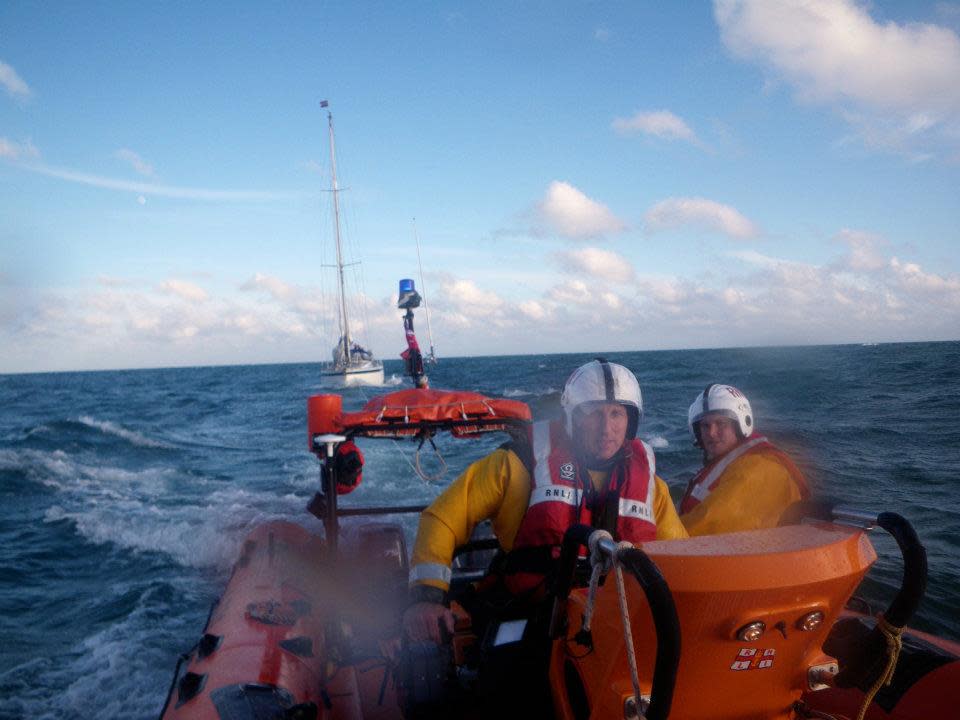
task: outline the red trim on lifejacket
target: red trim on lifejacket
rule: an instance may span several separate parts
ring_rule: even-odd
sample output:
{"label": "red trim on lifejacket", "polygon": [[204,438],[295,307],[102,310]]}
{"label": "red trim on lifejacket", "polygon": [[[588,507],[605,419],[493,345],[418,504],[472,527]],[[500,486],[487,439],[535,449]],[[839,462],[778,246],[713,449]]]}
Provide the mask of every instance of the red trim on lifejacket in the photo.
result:
{"label": "red trim on lifejacket", "polygon": [[[590,505],[585,500],[585,493],[591,482],[586,469],[579,467],[562,421],[536,423],[531,429],[531,442],[533,449],[533,467],[528,469],[531,475],[531,493],[529,503],[514,542],[514,549],[549,547],[558,550],[567,529],[577,523],[594,525],[593,508],[604,508],[610,491],[618,491],[620,501],[615,533],[618,539],[636,543],[654,540],[657,536],[654,510],[655,492],[655,468],[651,468],[647,456],[653,457],[652,451],[639,440],[631,440],[623,459],[613,467],[606,486]],[[521,572],[508,576],[508,586],[516,592],[535,586],[543,577],[533,573]]]}
{"label": "red trim on lifejacket", "polygon": [[[680,514],[686,514],[698,506],[721,482],[728,468],[741,458],[750,455],[759,454],[773,457],[786,469],[798,488],[802,499],[807,499],[810,495],[804,476],[789,456],[766,438],[755,431],[727,453],[709,462],[690,480],[680,503]],[[725,467],[706,489],[702,498],[697,498],[694,493],[698,486],[705,482],[720,463],[726,463]],[[756,443],[749,447],[744,447],[750,443]]]}

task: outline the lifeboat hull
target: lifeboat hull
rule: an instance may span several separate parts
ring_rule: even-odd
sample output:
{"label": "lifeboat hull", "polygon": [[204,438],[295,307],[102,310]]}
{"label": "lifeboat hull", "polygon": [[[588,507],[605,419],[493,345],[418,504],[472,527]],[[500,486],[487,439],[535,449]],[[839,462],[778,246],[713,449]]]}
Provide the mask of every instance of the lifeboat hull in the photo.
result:
{"label": "lifeboat hull", "polygon": [[[213,609],[201,639],[189,655],[188,665],[176,676],[162,717],[168,720],[249,720],[272,717],[305,720],[313,718],[400,718],[392,682],[384,682],[389,669],[378,641],[395,635],[406,583],[405,548],[397,527],[371,524],[362,528],[353,550],[364,553],[365,563],[330,562],[322,540],[298,525],[277,521],[256,528],[246,540],[226,590]],[[352,648],[351,657],[331,657],[331,646]]]}
{"label": "lifeboat hull", "polygon": [[[401,530],[394,525],[367,523],[342,534],[335,562],[323,540],[296,524],[275,521],[256,528],[247,539],[224,594],[211,613],[203,635],[176,676],[162,716],[168,720],[254,720],[273,717],[297,720],[328,718],[389,720],[402,717],[395,681],[399,675],[399,620],[406,599],[407,555]],[[830,653],[846,623],[863,623],[869,631],[871,619],[842,609],[876,557],[864,533],[850,528],[806,525],[644,545],[671,588],[682,633],[682,650],[670,718],[736,720],[817,717],[816,712],[855,718],[864,693],[815,682],[817,668],[829,673],[838,660]],[[575,640],[586,609],[586,589],[575,589],[568,598],[565,635],[553,643],[548,674],[554,717],[570,720],[626,717],[633,693],[616,589],[610,578],[598,591],[590,648]],[[893,687],[881,691],[865,716],[871,720],[907,720],[955,717],[960,703],[960,645],[909,631]],[[656,640],[644,594],[628,582],[627,592],[642,693],[650,693]],[[764,631],[754,640],[738,639],[739,630],[752,623],[763,623]],[[469,618],[461,617],[454,640],[471,645]],[[465,708],[461,701],[456,716],[474,717],[488,702]],[[822,621],[804,629],[804,619],[822,612]],[[498,715],[513,717],[508,706]]]}

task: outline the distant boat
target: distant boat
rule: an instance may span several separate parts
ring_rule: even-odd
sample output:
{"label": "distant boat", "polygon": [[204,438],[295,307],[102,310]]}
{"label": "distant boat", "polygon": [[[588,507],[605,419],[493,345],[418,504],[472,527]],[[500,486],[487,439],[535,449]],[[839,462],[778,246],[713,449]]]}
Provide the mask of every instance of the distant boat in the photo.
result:
{"label": "distant boat", "polygon": [[[335,144],[332,114],[328,109],[328,121],[336,252],[336,265],[338,276],[338,321],[340,337],[332,352],[332,362],[321,367],[321,384],[328,387],[343,387],[359,385],[382,385],[384,381],[383,362],[375,358],[372,352],[355,341],[351,335],[346,299],[344,276],[344,265],[340,230],[339,193],[336,173]],[[328,103],[324,100],[320,107],[328,107]]]}

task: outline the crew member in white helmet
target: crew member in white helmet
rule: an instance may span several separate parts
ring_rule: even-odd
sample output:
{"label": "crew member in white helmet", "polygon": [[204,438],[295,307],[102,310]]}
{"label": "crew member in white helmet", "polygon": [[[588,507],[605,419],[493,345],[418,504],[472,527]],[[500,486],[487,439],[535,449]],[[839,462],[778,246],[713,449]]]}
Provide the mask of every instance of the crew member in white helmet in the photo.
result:
{"label": "crew member in white helmet", "polygon": [[452,633],[454,617],[446,606],[454,549],[468,541],[477,524],[488,518],[506,556],[499,575],[510,597],[542,598],[547,578],[556,560],[564,531],[578,522],[609,530],[616,539],[634,542],[687,537],[663,480],[657,477],[653,449],[634,437],[642,414],[641,392],[635,376],[625,367],[599,359],[581,366],[569,377],[561,398],[565,419],[534,423],[527,442],[512,442],[469,466],[422,514],[412,556],[410,578],[412,603],[403,616],[403,629],[410,641],[441,640],[441,623]]}
{"label": "crew member in white helmet", "polygon": [[710,384],[697,397],[688,410],[688,426],[696,446],[703,449],[704,467],[692,478],[680,503],[680,517],[690,535],[696,536],[775,527],[787,506],[810,495],[801,472],[787,455],[756,431],[752,409],[745,395],[735,387],[723,384]]}

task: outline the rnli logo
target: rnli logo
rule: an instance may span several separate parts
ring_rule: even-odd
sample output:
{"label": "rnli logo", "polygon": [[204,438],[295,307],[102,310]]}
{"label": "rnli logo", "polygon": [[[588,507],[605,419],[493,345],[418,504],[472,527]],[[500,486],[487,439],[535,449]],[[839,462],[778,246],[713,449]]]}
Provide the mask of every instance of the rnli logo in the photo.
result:
{"label": "rnli logo", "polygon": [[729,669],[739,671],[757,669],[765,669],[773,666],[775,655],[775,649],[741,648]]}
{"label": "rnli logo", "polygon": [[560,479],[568,481],[573,481],[575,477],[575,469],[573,464],[568,462],[561,464],[559,469]]}
{"label": "rnli logo", "polygon": [[546,490],[545,497],[548,499],[552,498],[564,500],[569,500],[573,498],[573,490],[557,487],[554,488]]}
{"label": "rnli logo", "polygon": [[650,509],[646,504],[636,503],[631,503],[622,509],[622,513],[624,516],[647,520],[652,520],[652,514]]}

